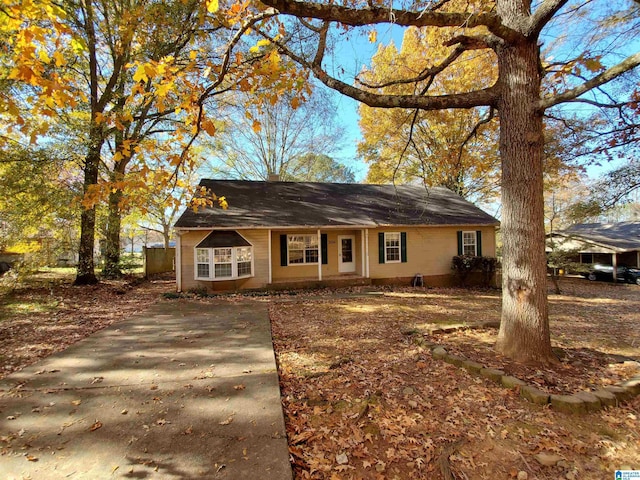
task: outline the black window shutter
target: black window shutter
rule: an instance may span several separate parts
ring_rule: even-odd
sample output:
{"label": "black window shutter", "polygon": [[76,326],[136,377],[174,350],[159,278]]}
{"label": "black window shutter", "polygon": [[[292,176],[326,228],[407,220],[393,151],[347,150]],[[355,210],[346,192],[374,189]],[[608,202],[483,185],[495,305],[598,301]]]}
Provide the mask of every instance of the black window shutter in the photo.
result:
{"label": "black window shutter", "polygon": [[328,241],[327,234],[321,234],[321,246],[322,264],[326,265],[327,263],[328,265]]}
{"label": "black window shutter", "polygon": [[463,254],[463,250],[462,237],[463,236],[462,231],[457,231],[457,239],[458,251],[458,255],[462,255]]}
{"label": "black window shutter", "polygon": [[407,233],[405,232],[401,232],[400,237],[401,235],[401,262],[406,264],[407,260]]}
{"label": "black window shutter", "polygon": [[477,249],[476,247],[477,256],[481,257],[482,255],[482,235],[480,230],[476,231],[476,239]]}
{"label": "black window shutter", "polygon": [[281,262],[281,266],[287,266],[288,262],[287,246],[287,236],[285,233],[284,235],[280,235],[280,250]]}
{"label": "black window shutter", "polygon": [[379,242],[379,263],[384,265],[385,261],[385,241],[384,234],[383,232],[379,232],[378,236]]}

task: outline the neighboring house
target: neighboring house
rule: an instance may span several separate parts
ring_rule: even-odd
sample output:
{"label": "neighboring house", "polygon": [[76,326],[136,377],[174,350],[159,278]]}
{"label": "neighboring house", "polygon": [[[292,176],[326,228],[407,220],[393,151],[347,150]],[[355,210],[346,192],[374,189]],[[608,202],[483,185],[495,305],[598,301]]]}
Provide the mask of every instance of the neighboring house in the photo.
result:
{"label": "neighboring house", "polygon": [[[630,267],[640,267],[640,222],[622,222],[610,224],[592,223],[574,225],[564,230],[548,235],[558,249],[575,252],[575,261],[579,263],[590,264],[618,265]],[[548,250],[551,248],[548,241]]]}
{"label": "neighboring house", "polygon": [[200,185],[227,199],[229,208],[186,209],[175,225],[177,244],[176,274],[178,291],[193,289],[223,290],[344,283],[356,284],[404,282],[408,285],[416,274],[422,274],[425,285],[448,285],[452,283],[451,258],[458,254],[495,256],[495,230],[499,221],[448,189],[411,186],[242,181],[236,180],[203,180]]}

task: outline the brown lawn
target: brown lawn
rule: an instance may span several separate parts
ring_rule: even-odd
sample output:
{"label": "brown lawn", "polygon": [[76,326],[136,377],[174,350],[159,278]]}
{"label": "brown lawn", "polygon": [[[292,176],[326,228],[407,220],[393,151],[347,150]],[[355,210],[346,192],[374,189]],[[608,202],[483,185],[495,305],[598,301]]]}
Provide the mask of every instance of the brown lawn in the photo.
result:
{"label": "brown lawn", "polygon": [[[640,288],[566,279],[564,295],[550,295],[551,326],[559,364],[547,369],[513,364],[491,352],[496,333],[495,329],[471,330],[429,334],[435,329],[499,321],[499,294],[492,291],[467,291],[455,289],[394,289],[353,297],[296,297],[273,302],[270,307],[295,478],[370,478],[374,479],[441,478],[495,479],[500,478],[579,479],[612,479],[617,468],[640,468],[640,402],[638,398],[618,408],[583,416],[567,415],[527,403],[512,392],[436,359],[415,343],[416,332],[470,358],[504,369],[551,392],[571,392],[614,383],[637,373],[640,338]],[[551,466],[542,466],[535,456],[540,453],[558,456]]]}
{"label": "brown lawn", "polygon": [[[611,384],[638,373],[636,361],[640,355],[640,287],[608,284],[566,279],[563,296],[550,295],[551,325],[554,345],[561,360],[555,367],[535,368],[511,363],[491,352],[496,329],[458,330],[448,333],[434,331],[455,326],[472,326],[499,319],[499,294],[494,291],[470,291],[455,289],[431,289],[387,288],[368,293],[355,289],[259,297],[269,304],[279,367],[287,429],[296,478],[341,479],[513,479],[612,479],[616,469],[640,469],[640,397],[611,410],[576,417],[526,403],[514,393],[433,358],[415,342],[423,337],[488,365],[500,367],[550,392],[566,392]],[[174,287],[171,281],[143,282],[105,282],[98,286],[78,288],[46,278],[43,284],[0,293],[0,378],[132,314],[145,309]],[[535,456],[540,453],[557,456],[550,466],[542,466]]]}

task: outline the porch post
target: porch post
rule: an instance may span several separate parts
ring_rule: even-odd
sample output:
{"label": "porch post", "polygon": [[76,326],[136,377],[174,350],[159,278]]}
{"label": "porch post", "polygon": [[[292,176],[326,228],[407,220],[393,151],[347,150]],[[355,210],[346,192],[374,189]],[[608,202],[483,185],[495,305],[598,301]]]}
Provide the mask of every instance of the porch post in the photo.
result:
{"label": "porch post", "polygon": [[182,290],[181,272],[182,268],[181,259],[181,236],[182,232],[177,230],[175,235],[176,239],[175,252],[175,262],[176,282],[177,292],[181,292]]}
{"label": "porch post", "polygon": [[365,277],[368,278],[370,277],[370,273],[369,254],[369,230],[365,228],[365,262],[366,268]]}
{"label": "porch post", "polygon": [[365,234],[366,230],[362,228],[361,233],[361,250],[360,250],[362,258],[361,261],[361,272],[362,278],[366,276],[366,263],[365,254]]}
{"label": "porch post", "polygon": [[322,251],[321,244],[322,246],[321,230],[319,229],[317,230],[318,250],[318,281],[322,281]]}
{"label": "porch post", "polygon": [[612,271],[613,277],[613,282],[616,283],[617,283],[617,254],[618,253],[614,252],[612,254],[612,259],[613,273]]}
{"label": "porch post", "polygon": [[272,231],[270,228],[268,231],[268,284],[272,284]]}

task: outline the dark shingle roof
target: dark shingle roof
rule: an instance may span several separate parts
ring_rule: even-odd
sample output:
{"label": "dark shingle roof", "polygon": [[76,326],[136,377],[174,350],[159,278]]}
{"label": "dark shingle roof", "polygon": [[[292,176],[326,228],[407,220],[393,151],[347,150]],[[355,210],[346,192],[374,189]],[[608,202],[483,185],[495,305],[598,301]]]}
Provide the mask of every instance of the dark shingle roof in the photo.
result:
{"label": "dark shingle roof", "polygon": [[229,228],[315,226],[348,226],[371,227],[387,225],[498,225],[497,220],[474,205],[445,188],[432,188],[427,191],[424,187],[383,185],[286,182],[268,182],[233,180],[202,180],[200,185],[209,189],[218,196],[224,196],[229,204],[229,209],[211,208],[200,209],[195,213],[191,208],[185,211],[174,226],[179,228],[218,227]]}
{"label": "dark shingle roof", "polygon": [[239,234],[235,231],[217,230],[213,230],[210,234],[197,245],[196,248],[206,248],[229,247],[251,246],[251,244]]}
{"label": "dark shingle roof", "polygon": [[584,224],[577,224],[557,233],[587,241],[593,242],[619,250],[624,251],[640,250],[640,222],[620,222],[611,224],[592,223]]}

